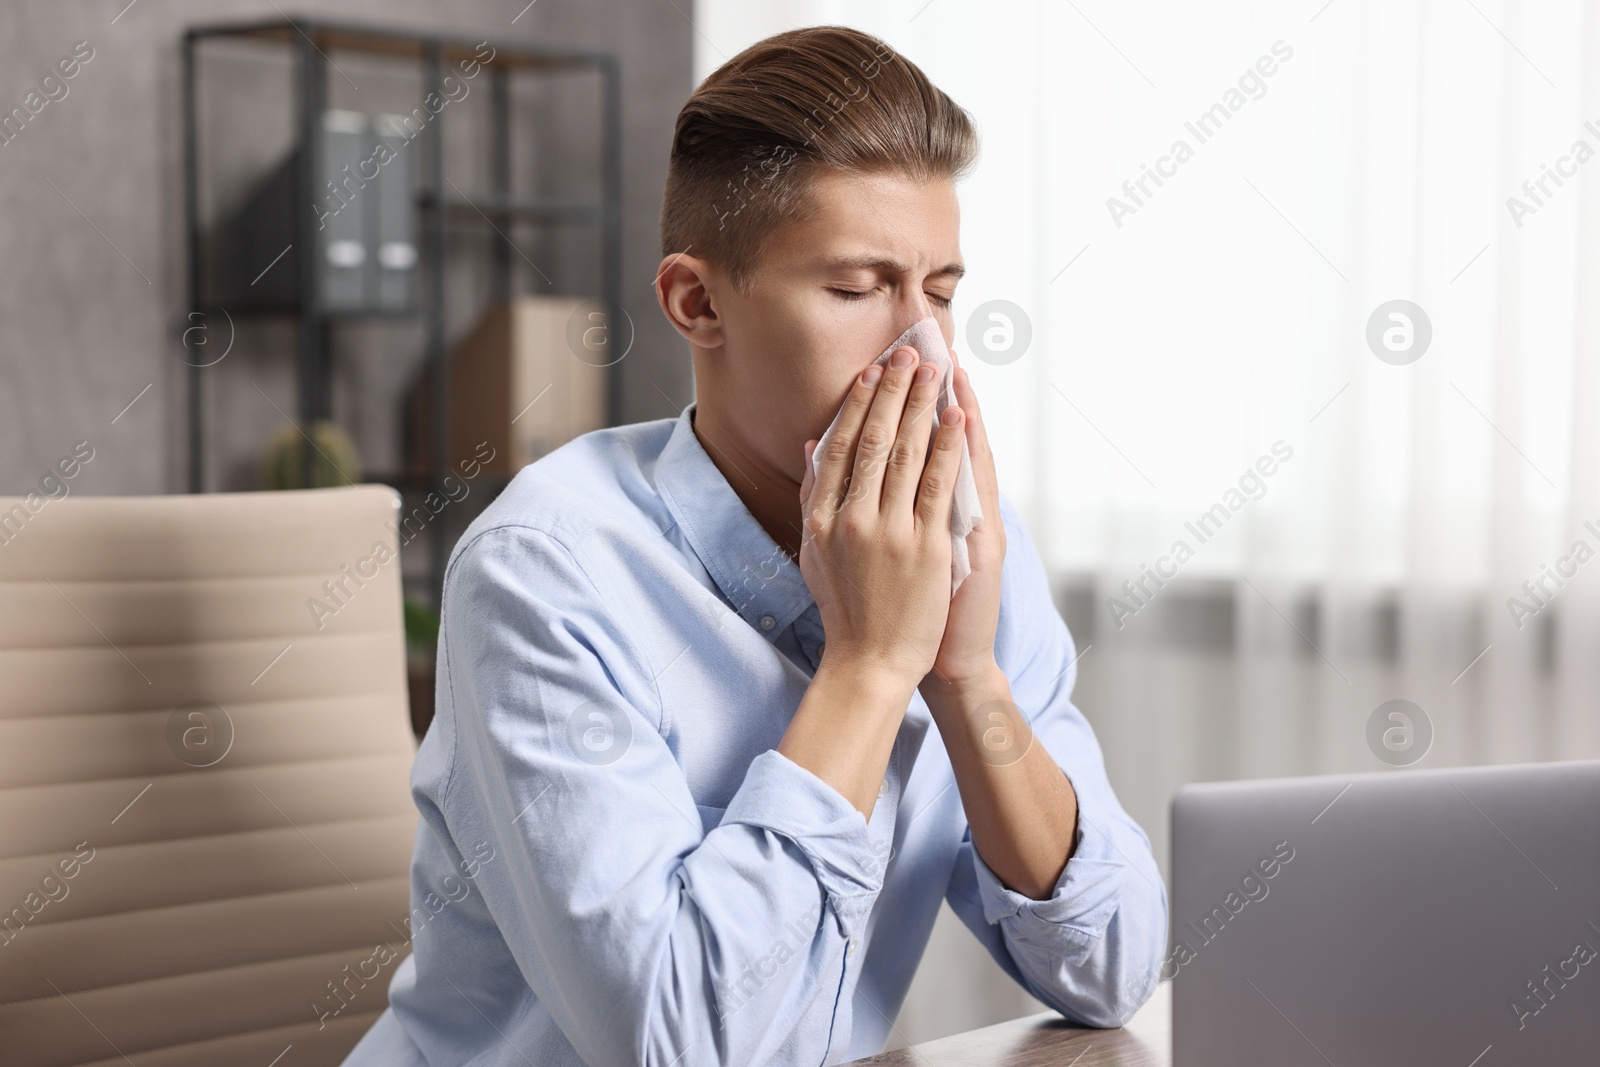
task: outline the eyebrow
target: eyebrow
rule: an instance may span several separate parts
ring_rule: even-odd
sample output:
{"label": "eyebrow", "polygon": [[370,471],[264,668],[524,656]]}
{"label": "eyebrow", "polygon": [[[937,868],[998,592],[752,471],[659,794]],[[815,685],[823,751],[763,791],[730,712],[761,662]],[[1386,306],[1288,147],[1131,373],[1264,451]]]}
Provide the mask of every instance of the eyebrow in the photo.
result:
{"label": "eyebrow", "polygon": [[[826,269],[848,269],[879,270],[897,273],[911,273],[911,268],[891,258],[871,255],[830,257],[823,264]],[[951,276],[959,279],[965,275],[965,267],[960,263],[951,263],[931,272],[932,275]]]}

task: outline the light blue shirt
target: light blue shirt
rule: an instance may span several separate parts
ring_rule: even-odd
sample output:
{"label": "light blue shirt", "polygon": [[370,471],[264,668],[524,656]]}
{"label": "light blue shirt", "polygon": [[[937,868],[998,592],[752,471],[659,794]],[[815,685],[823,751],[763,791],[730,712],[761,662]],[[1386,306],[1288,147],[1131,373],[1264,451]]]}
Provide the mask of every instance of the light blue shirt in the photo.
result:
{"label": "light blue shirt", "polygon": [[1074,644],[1051,599],[1044,568],[1018,512],[1002,498],[1007,544],[995,655],[1036,735],[1073,784],[1080,808],[1077,846],[1050,898],[1039,902],[1005,887],[975,852],[948,756],[920,694],[910,699],[870,821],[829,785],[776,750],[822,655],[822,621],[799,569],[755,520],[693,434],[693,404],[677,417],[588,433],[522,470],[461,536],[447,566],[438,654],[437,715],[417,755],[411,786],[421,817],[412,866],[412,953],[396,967],[387,1010],[345,1062],[350,1065],[658,1065],[834,1065],[882,1050],[944,900],[1002,967],[1035,997],[1082,1024],[1118,1026],[1152,994],[1166,941],[1167,899],[1146,835],[1115,798],[1093,730],[1069,699],[1076,674]]}

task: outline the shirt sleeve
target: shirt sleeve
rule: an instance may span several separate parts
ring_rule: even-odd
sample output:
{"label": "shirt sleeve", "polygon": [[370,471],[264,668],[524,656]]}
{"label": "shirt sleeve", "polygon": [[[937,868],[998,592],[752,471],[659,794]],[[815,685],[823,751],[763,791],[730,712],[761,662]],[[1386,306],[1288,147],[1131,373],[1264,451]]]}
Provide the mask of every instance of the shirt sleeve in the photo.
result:
{"label": "shirt sleeve", "polygon": [[1029,719],[1035,744],[1043,744],[1071,783],[1079,806],[1075,848],[1049,898],[1037,901],[1006,887],[980,858],[967,831],[945,896],[950,906],[1004,970],[1033,996],[1076,1022],[1099,1027],[1122,1026],[1152,994],[1158,981],[1167,933],[1168,899],[1147,835],[1120,805],[1110,784],[1094,730],[1069,698],[1077,674],[1075,644],[1053,602],[1044,567],[1023,521],[1007,500],[1001,499],[1007,545],[996,653],[1017,705]]}
{"label": "shirt sleeve", "polygon": [[847,944],[860,934],[882,883],[884,863],[871,847],[866,820],[836,790],[774,749],[756,757],[717,825],[707,827],[662,733],[651,658],[628,635],[624,605],[609,605],[569,549],[549,533],[518,527],[487,530],[461,551],[445,587],[441,638],[447,676],[440,688],[454,747],[438,805],[444,832],[457,841],[488,840],[502,858],[477,876],[484,900],[524,979],[587,1065],[821,1063],[831,1027],[796,1027],[802,1019],[837,1011]]}

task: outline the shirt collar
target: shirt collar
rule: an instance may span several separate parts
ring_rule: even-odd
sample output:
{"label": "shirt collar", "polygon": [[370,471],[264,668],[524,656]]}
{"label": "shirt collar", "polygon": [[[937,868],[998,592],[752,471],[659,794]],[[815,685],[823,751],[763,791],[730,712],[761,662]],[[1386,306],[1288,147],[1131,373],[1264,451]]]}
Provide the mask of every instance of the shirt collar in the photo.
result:
{"label": "shirt collar", "polygon": [[[753,516],[704,449],[691,424],[698,403],[692,403],[682,411],[657,462],[656,482],[662,497],[689,544],[736,612],[759,631],[773,639],[815,602],[798,567]],[[768,615],[772,623],[762,625]]]}

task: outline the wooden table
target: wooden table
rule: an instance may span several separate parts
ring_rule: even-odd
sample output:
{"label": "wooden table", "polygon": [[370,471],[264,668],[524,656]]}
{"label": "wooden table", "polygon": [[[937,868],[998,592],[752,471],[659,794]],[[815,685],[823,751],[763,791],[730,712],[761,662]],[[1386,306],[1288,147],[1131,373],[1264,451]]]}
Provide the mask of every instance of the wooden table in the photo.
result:
{"label": "wooden table", "polygon": [[853,1061],[856,1067],[1070,1067],[1171,1067],[1170,1022],[1170,983],[1161,981],[1151,1000],[1121,1029],[1087,1029],[1070,1026],[1057,1012],[1042,1013],[922,1044]]}

